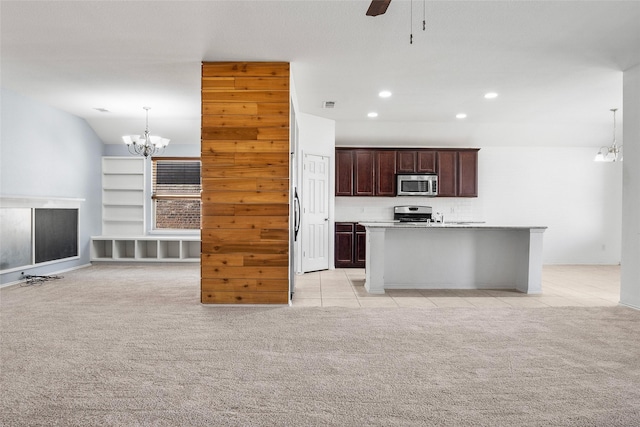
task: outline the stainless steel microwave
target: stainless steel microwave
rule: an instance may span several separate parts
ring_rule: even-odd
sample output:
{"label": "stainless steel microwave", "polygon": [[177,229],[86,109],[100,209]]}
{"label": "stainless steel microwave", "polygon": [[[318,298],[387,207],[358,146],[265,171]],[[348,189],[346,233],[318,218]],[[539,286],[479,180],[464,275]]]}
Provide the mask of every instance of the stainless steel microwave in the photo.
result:
{"label": "stainless steel microwave", "polygon": [[397,196],[437,196],[438,192],[437,174],[409,174],[403,175],[399,174],[397,177]]}

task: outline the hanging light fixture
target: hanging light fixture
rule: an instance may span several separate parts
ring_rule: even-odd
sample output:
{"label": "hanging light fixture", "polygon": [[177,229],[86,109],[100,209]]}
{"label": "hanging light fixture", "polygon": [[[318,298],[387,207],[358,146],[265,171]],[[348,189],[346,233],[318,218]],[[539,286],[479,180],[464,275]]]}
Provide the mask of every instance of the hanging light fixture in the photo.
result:
{"label": "hanging light fixture", "polygon": [[146,158],[153,155],[160,154],[164,151],[170,140],[159,136],[150,135],[148,123],[148,112],[152,107],[143,107],[146,112],[146,127],[143,136],[137,135],[128,135],[121,137],[127,146],[130,153],[134,155],[140,155]]}
{"label": "hanging light fixture", "polygon": [[605,146],[601,147],[599,151],[596,155],[594,160],[601,162],[611,162],[622,161],[622,155],[621,151],[622,145],[618,146],[616,142],[616,122],[615,117],[617,109],[613,109],[609,110],[613,112],[613,141],[610,147]]}

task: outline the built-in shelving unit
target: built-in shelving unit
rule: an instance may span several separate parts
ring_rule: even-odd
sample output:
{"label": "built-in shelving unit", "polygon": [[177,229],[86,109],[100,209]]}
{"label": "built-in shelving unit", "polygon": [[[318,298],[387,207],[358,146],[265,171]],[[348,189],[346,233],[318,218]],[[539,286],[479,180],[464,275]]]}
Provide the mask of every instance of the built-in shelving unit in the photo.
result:
{"label": "built-in shelving unit", "polygon": [[102,157],[102,236],[91,236],[90,261],[183,262],[200,262],[201,243],[199,235],[146,235],[145,218],[145,159],[141,157]]}
{"label": "built-in shelving unit", "polygon": [[155,236],[127,237],[114,237],[96,236],[91,238],[91,261],[130,261],[145,262],[149,261],[166,262],[200,262],[200,236],[191,237]]}
{"label": "built-in shelving unit", "polygon": [[141,157],[103,157],[102,162],[102,235],[143,235],[145,231],[145,213],[144,208],[145,186],[145,159]]}

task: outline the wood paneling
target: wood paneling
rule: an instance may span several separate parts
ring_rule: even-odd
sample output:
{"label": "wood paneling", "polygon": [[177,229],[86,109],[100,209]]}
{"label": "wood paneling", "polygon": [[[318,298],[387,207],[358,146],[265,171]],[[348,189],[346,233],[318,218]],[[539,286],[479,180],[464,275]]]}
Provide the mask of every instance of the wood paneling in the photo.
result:
{"label": "wood paneling", "polygon": [[289,86],[289,63],[272,63],[225,62],[221,63],[202,63],[202,233],[201,302],[209,304],[287,304],[289,297]]}

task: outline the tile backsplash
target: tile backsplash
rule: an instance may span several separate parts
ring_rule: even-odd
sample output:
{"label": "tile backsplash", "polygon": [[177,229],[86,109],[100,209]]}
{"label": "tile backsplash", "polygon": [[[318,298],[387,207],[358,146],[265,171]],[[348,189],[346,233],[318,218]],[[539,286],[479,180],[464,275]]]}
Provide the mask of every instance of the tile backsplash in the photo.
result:
{"label": "tile backsplash", "polygon": [[438,212],[443,213],[445,221],[483,221],[482,206],[478,198],[440,198],[406,197],[335,197],[335,221],[339,222],[364,221],[385,221],[393,219],[393,207],[401,205],[414,205],[431,206],[434,214]]}

